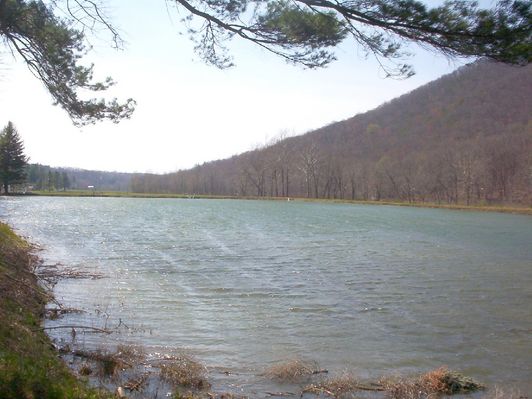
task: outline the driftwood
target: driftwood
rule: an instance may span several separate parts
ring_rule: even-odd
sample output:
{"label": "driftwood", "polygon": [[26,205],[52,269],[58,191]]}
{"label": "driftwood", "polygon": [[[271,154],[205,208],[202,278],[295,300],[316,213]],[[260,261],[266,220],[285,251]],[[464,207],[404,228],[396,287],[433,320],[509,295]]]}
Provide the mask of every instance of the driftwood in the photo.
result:
{"label": "driftwood", "polygon": [[64,326],[43,327],[37,330],[44,330],[61,329],[66,328],[75,330],[76,329],[86,329],[94,331],[109,334],[113,333],[112,332],[112,331],[95,327],[79,325],[68,325]]}
{"label": "driftwood", "polygon": [[80,309],[74,308],[68,308],[59,307],[55,308],[50,308],[46,309],[46,317],[51,320],[54,320],[60,317],[65,314],[74,313],[86,313],[86,311]]}
{"label": "driftwood", "polygon": [[[300,397],[303,397],[304,394],[307,393],[315,395],[319,395],[324,394],[331,397],[338,397],[342,393],[346,392],[334,392],[330,388],[326,388],[325,385],[311,385],[301,391]],[[348,387],[347,391],[354,391],[358,390],[378,392],[387,391],[383,386],[377,384],[365,385],[359,383],[351,385],[353,386]]]}
{"label": "driftwood", "polygon": [[64,267],[59,268],[60,264],[56,264],[54,265],[43,265],[39,267],[36,274],[39,278],[50,281],[51,280],[56,280],[65,278],[72,279],[100,279],[104,277],[102,273],[91,271],[82,270],[75,268],[68,267],[62,266]]}
{"label": "driftwood", "polygon": [[125,385],[124,383],[124,388],[130,391],[140,391],[142,388],[146,380],[147,376],[147,375],[144,374],[139,377],[135,379],[136,378],[129,380]]}

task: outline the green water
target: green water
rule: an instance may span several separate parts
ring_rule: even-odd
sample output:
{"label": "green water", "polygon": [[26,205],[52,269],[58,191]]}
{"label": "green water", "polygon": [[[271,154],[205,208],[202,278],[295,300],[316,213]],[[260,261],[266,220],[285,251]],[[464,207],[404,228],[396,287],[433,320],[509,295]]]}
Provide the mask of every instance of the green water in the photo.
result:
{"label": "green water", "polygon": [[[397,207],[262,201],[99,198],[36,198],[0,199],[0,217],[45,248],[43,255],[49,263],[59,262],[104,274],[106,278],[95,280],[65,280],[56,285],[56,295],[68,306],[85,309],[88,313],[68,315],[66,319],[50,323],[77,323],[98,326],[124,324],[128,327],[108,338],[93,334],[82,337],[82,346],[112,345],[118,341],[142,344],[155,353],[183,347],[209,366],[216,384],[233,384],[244,391],[267,385],[260,375],[265,367],[275,362],[296,357],[314,360],[334,374],[349,369],[362,377],[423,372],[444,365],[492,384],[514,385],[531,392],[532,360],[532,216]],[[231,377],[216,374],[216,370],[231,370]],[[59,340],[69,338],[56,331],[54,337]]]}

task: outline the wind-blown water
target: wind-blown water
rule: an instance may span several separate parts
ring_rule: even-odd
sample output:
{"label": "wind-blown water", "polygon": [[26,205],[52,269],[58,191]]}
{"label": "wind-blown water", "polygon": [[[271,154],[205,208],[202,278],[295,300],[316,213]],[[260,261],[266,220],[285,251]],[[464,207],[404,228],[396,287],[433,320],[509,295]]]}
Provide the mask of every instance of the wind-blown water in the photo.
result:
{"label": "wind-blown water", "polygon": [[[208,366],[232,371],[231,382],[244,386],[260,384],[260,372],[271,363],[296,357],[315,360],[333,372],[350,369],[364,378],[385,374],[422,372],[444,365],[490,383],[514,384],[528,391],[532,374],[532,217],[526,216],[398,207],[263,201],[88,198],[34,198],[0,199],[0,218],[9,221],[18,231],[43,246],[46,261],[103,273],[107,278],[95,280],[62,280],[55,288],[57,298],[68,306],[85,309],[87,314],[72,314],[54,323],[78,323],[102,327],[105,323],[130,327],[113,336],[86,335],[81,338],[85,346],[112,345],[116,340],[140,344],[162,353],[170,348],[185,348]],[[63,339],[61,329],[52,335]]]}

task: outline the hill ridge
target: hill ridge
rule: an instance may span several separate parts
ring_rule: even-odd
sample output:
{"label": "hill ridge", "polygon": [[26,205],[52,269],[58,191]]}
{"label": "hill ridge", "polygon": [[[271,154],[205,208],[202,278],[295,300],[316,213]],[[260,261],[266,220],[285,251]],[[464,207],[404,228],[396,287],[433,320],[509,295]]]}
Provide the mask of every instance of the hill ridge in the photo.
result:
{"label": "hill ridge", "polygon": [[276,139],[267,146],[224,159],[204,163],[191,169],[163,175],[134,175],[131,182],[131,191],[140,192],[218,195],[304,197],[373,200],[428,201],[453,204],[506,203],[532,204],[530,169],[532,165],[532,66],[516,67],[485,61],[480,61],[466,66],[371,110],[297,136]]}

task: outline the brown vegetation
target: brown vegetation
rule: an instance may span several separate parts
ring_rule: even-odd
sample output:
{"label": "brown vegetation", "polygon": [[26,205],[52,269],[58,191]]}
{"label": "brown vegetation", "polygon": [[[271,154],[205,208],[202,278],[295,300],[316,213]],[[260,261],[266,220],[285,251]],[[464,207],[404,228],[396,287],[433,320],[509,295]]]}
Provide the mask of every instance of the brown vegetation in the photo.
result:
{"label": "brown vegetation", "polygon": [[[330,378],[315,384],[312,384],[304,388],[303,392],[318,395],[325,395],[336,398],[340,398],[346,395],[354,392],[365,386],[353,375],[345,372],[343,375],[336,377]],[[378,391],[378,388],[374,389]]]}
{"label": "brown vegetation", "polygon": [[449,370],[445,367],[441,367],[417,377],[393,380],[381,379],[381,384],[391,399],[424,399],[436,394],[443,394],[447,395],[469,393],[483,389],[482,385],[470,378]]}
{"label": "brown vegetation", "polygon": [[181,354],[173,357],[169,360],[162,362],[159,366],[163,380],[175,386],[188,387],[198,389],[205,389],[210,387],[210,385],[206,378],[207,371],[206,367],[190,356],[185,354]]}
{"label": "brown vegetation", "polygon": [[312,361],[307,361],[299,359],[294,359],[276,364],[270,367],[266,370],[265,375],[270,378],[282,382],[289,382],[293,383],[308,380],[313,375],[326,372],[326,370],[320,370],[317,363]]}
{"label": "brown vegetation", "polygon": [[98,366],[99,374],[104,377],[113,377],[117,375],[117,373],[123,370],[134,367],[144,360],[145,354],[141,348],[125,345],[119,345],[115,351],[111,352],[103,350],[90,351],[78,350],[73,351],[71,355],[86,359],[94,363]]}
{"label": "brown vegetation", "polygon": [[327,396],[336,398],[349,397],[358,391],[370,391],[379,392],[386,397],[390,399],[425,399],[434,398],[442,395],[465,394],[477,391],[484,388],[482,385],[470,378],[449,370],[445,367],[441,367],[417,377],[409,378],[381,378],[377,383],[369,382],[363,382],[351,374],[345,373],[338,377],[331,378],[309,385],[303,389],[302,393],[312,394],[319,396]]}
{"label": "brown vegetation", "polygon": [[142,193],[162,193],[271,197],[294,197],[413,202],[429,202],[449,204],[518,204],[529,206],[532,202],[529,173],[532,162],[532,122],[530,118],[532,74],[532,66],[518,68],[486,62],[480,62],[463,68],[371,111],[297,137],[280,137],[262,147],[228,159],[209,162],[192,169],[165,175],[139,175],[132,178],[132,191]]}

